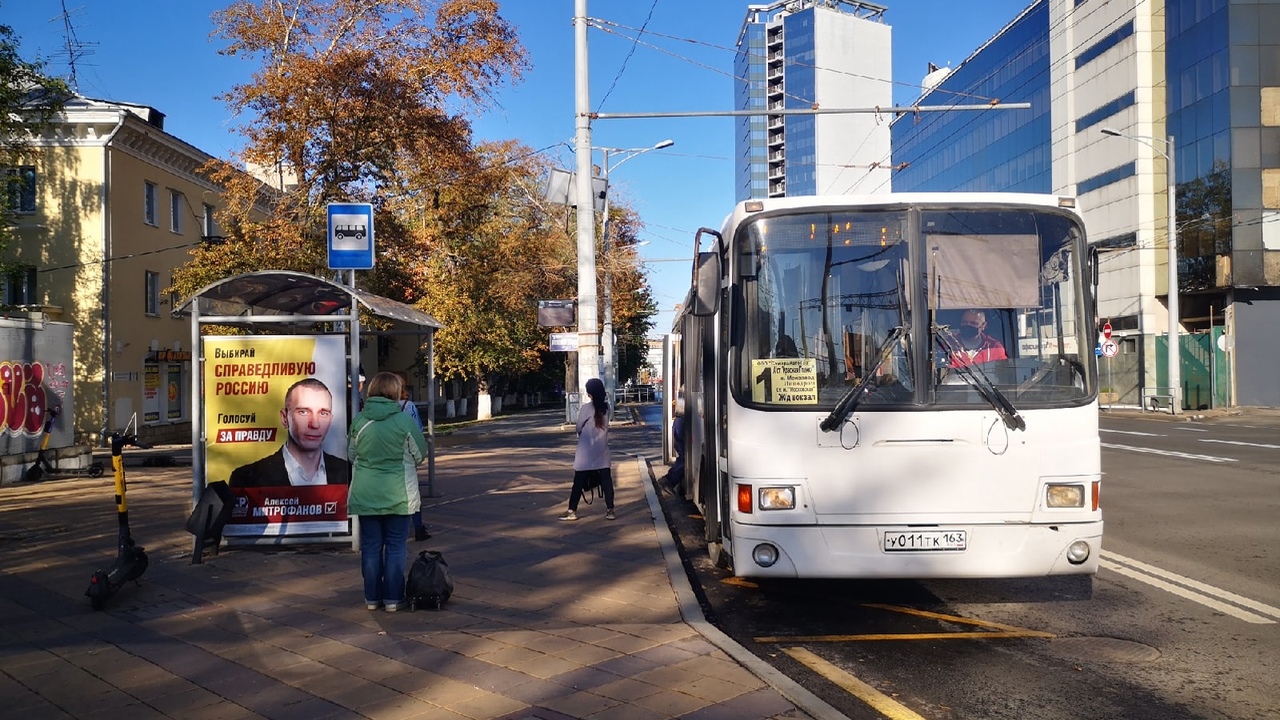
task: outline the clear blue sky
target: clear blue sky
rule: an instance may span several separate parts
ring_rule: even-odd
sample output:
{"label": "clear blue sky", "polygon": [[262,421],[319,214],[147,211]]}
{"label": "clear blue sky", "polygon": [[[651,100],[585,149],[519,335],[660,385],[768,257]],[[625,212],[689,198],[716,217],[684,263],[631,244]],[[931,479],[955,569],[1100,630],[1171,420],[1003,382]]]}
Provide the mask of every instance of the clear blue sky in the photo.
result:
{"label": "clear blue sky", "polygon": [[[210,13],[229,3],[206,0],[66,0],[65,4],[82,51],[75,66],[78,90],[90,97],[149,105],[167,114],[165,130],[213,155],[226,156],[242,144],[233,129],[238,123],[215,96],[250,77],[253,68],[244,61],[217,55],[221,41],[211,38]],[[592,108],[601,112],[725,111],[733,108],[733,49],[749,3],[744,0],[589,0],[587,14],[616,28],[588,32]],[[593,145],[620,148],[647,147],[668,138],[675,146],[632,158],[612,175],[615,196],[636,207],[646,224],[641,251],[660,310],[653,336],[667,332],[689,285],[693,235],[700,226],[718,227],[734,203],[733,131],[731,118],[600,120],[593,125]],[[504,0],[501,13],[516,26],[533,66],[521,83],[501,88],[492,107],[472,119],[480,139],[516,139],[534,149],[546,149],[564,169],[574,170],[574,0]],[[956,66],[1026,7],[1032,0],[879,0],[888,7],[884,20],[893,28],[894,103],[909,104],[915,97],[928,63]],[[16,30],[24,59],[43,59],[52,75],[68,74],[62,3],[58,0],[0,0],[0,22]],[[646,33],[633,43],[642,25]]]}

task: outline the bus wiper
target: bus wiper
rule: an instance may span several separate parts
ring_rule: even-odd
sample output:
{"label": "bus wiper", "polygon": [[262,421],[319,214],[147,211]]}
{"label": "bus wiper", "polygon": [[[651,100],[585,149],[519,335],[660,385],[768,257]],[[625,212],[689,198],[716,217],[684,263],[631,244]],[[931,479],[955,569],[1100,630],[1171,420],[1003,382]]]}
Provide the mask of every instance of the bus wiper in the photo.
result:
{"label": "bus wiper", "polygon": [[879,348],[877,360],[864,374],[863,378],[849,391],[840,400],[832,411],[820,424],[820,429],[825,432],[831,432],[840,427],[854,410],[878,370],[887,359],[892,351],[906,334],[905,326],[897,326],[891,330],[888,336]]}
{"label": "bus wiper", "polygon": [[[957,365],[951,369],[957,373],[987,401],[1000,416],[1007,428],[1014,430],[1025,430],[1025,421],[1013,405],[995,386],[981,368],[973,364]],[[955,357],[959,352],[948,332],[935,326],[932,334],[945,351],[947,357]]]}

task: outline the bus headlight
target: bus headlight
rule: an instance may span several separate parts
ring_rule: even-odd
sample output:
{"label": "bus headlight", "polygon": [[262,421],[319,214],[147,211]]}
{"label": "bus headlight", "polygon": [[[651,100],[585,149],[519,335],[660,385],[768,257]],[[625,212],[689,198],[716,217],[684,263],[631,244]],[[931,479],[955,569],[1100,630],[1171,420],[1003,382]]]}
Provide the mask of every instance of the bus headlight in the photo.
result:
{"label": "bus headlight", "polygon": [[760,487],[759,492],[759,506],[762,511],[773,510],[786,510],[795,508],[795,487]]}
{"label": "bus headlight", "polygon": [[1085,490],[1083,485],[1071,484],[1051,484],[1046,486],[1046,506],[1052,508],[1080,508],[1084,507]]}

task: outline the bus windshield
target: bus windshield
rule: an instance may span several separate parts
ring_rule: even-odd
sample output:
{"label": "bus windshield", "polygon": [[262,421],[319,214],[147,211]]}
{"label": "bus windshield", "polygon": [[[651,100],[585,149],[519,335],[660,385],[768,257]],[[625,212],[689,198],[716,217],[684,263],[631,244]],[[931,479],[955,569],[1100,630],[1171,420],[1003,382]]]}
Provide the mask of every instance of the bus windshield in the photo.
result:
{"label": "bus windshield", "polygon": [[1092,352],[1081,277],[1085,235],[1074,217],[1048,208],[1025,207],[935,208],[926,206],[769,214],[748,220],[736,233],[733,273],[743,312],[735,391],[743,404],[776,409],[823,409],[832,407],[865,379],[857,404],[861,409],[927,405],[960,408],[994,405],[993,394],[1019,408],[1076,405],[1091,401],[1095,386],[1092,365],[1080,352]]}

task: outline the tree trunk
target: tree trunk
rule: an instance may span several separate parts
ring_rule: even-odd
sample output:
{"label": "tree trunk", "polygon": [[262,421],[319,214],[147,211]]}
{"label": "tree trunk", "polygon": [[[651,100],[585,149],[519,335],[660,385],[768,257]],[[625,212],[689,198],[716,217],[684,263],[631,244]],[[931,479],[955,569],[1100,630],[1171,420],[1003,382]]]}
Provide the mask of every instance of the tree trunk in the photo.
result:
{"label": "tree trunk", "polygon": [[477,379],[477,420],[486,420],[491,418],[494,410],[490,393],[490,381],[486,376],[482,375]]}

